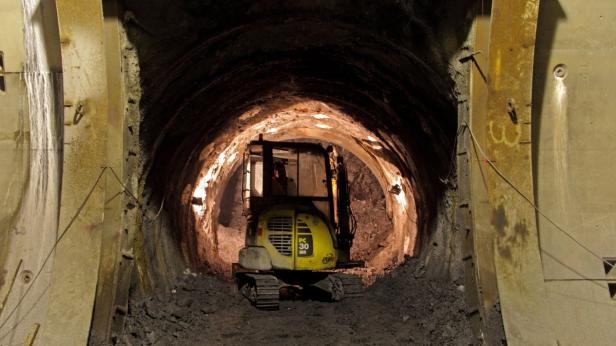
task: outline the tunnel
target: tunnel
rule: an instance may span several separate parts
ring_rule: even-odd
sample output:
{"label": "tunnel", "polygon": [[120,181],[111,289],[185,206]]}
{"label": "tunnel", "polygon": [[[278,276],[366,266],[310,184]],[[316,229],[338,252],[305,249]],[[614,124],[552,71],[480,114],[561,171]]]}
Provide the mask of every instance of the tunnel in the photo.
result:
{"label": "tunnel", "polygon": [[[185,268],[227,278],[231,277],[231,265],[243,243],[244,221],[240,211],[232,214],[237,230],[230,229],[219,222],[224,194],[232,185],[248,143],[261,137],[273,141],[320,141],[324,146],[333,145],[358,159],[358,163],[367,168],[385,204],[381,218],[391,223],[390,229],[371,230],[381,242],[364,246],[378,249],[378,254],[371,254],[362,277],[366,283],[373,283],[410,258],[417,258],[438,244],[430,239],[436,230],[447,188],[443,180],[450,178],[457,123],[457,103],[449,61],[463,44],[475,7],[469,2],[452,7],[418,2],[388,2],[377,5],[367,2],[336,2],[320,4],[312,2],[210,3],[191,1],[173,5],[167,2],[141,3],[127,0],[123,5],[127,39],[140,70],[138,80],[141,90],[139,97],[127,101],[139,105],[139,142],[134,151],[141,160],[144,202],[149,216],[143,217],[143,245],[146,286],[169,291],[176,276]],[[445,18],[456,18],[455,26],[445,25]],[[161,252],[164,248],[180,250]]]}
{"label": "tunnel", "polygon": [[[401,330],[386,338],[385,343],[466,340],[472,333],[464,314],[460,251],[452,248],[451,194],[458,129],[458,85],[464,78],[455,66],[478,9],[475,2],[387,1],[292,1],[223,2],[207,1],[138,1],[103,2],[103,13],[118,56],[107,56],[107,72],[119,89],[109,88],[108,97],[119,101],[108,105],[124,112],[124,120],[117,123],[123,134],[117,161],[108,161],[96,182],[104,179],[107,188],[121,191],[105,195],[105,215],[117,213],[112,226],[121,230],[117,235],[101,236],[101,261],[88,344],[155,344],[192,343],[203,338],[215,343],[234,343],[246,336],[232,332],[243,321],[234,317],[237,309],[266,321],[253,337],[260,342],[281,342],[290,337],[311,343],[301,327],[291,336],[275,331],[281,317],[284,325],[312,325],[320,319],[313,309],[323,309],[332,322],[338,319],[350,330],[339,335],[333,323],[318,333],[326,343],[357,334],[353,340],[360,343],[374,340],[373,331],[393,322]],[[261,139],[276,142],[311,142],[340,153],[348,164],[353,222],[358,231],[351,255],[366,262],[362,268],[341,270],[345,273],[359,275],[364,285],[375,291],[362,301],[333,304],[312,296],[285,300],[278,315],[264,316],[246,301],[238,302],[232,269],[245,240],[246,222],[241,206],[243,157],[249,142]],[[65,125],[91,124],[88,115],[99,110],[92,99],[64,101]],[[70,47],[77,38],[61,30],[57,38],[60,47]],[[402,327],[405,322],[428,327],[421,333]],[[45,3],[38,11],[50,16],[54,8]],[[208,330],[220,330],[212,334],[202,332],[207,319]],[[377,321],[387,314],[396,321]],[[70,142],[70,128],[63,138]]]}
{"label": "tunnel", "polygon": [[[372,8],[367,4],[359,6],[357,16],[349,12],[350,4],[337,4],[331,7],[297,3],[282,9],[270,5],[238,7],[227,5],[208,6],[189,2],[180,8],[160,3],[158,11],[127,2],[126,7],[131,19],[128,23],[128,38],[137,48],[143,91],[140,101],[142,111],[140,127],[145,187],[152,199],[165,200],[165,210],[172,216],[177,238],[189,263],[204,263],[207,244],[195,234],[196,222],[211,222],[221,197],[220,192],[241,160],[241,153],[247,143],[262,134],[273,140],[303,138],[324,140],[349,150],[370,168],[385,191],[398,184],[403,192],[387,204],[393,209],[402,199],[406,210],[396,210],[396,214],[407,214],[400,223],[416,222],[417,234],[403,252],[408,256],[420,249],[420,241],[428,236],[444,187],[439,178],[447,177],[456,129],[456,109],[453,82],[448,73],[446,47],[435,52],[435,46],[445,44],[428,38],[445,34],[430,31],[426,23],[437,20],[434,9],[416,4],[407,8],[394,4]],[[203,212],[213,213],[196,220],[190,198],[205,197]],[[400,16],[400,23],[381,33],[375,33],[369,26],[382,28],[391,15]],[[179,21],[178,15],[186,24],[185,32],[163,31],[164,24]],[[461,30],[468,30],[469,9],[462,5],[457,10],[462,11]],[[201,26],[211,18],[218,18],[215,29]],[[177,37],[184,37],[183,44],[173,47]]]}
{"label": "tunnel", "polygon": [[[583,6],[571,0],[477,1],[382,0],[287,0],[227,1],[198,0],[0,0],[0,41],[0,162],[7,163],[0,178],[0,346],[18,344],[38,345],[345,344],[441,344],[446,345],[609,344],[613,338],[612,320],[615,288],[613,242],[613,185],[609,181],[613,100],[608,94],[614,54],[610,22],[616,9],[608,0],[595,0],[596,6]],[[251,202],[252,146],[267,144],[316,150],[326,156],[326,179],[313,181],[338,199],[338,181],[348,181],[348,222],[354,236],[347,268],[290,271],[241,267],[257,234]],[[263,310],[257,299],[259,295],[280,297],[274,309]],[[296,182],[300,182],[300,150],[295,159],[284,157],[278,163],[295,165]],[[263,275],[281,275],[260,292],[256,283]],[[313,204],[314,219],[327,214]],[[342,235],[330,230],[333,245]],[[272,163],[264,150],[262,167]],[[347,176],[336,175],[342,161]]]}
{"label": "tunnel", "polygon": [[[324,147],[333,144],[338,146],[338,151],[345,151],[352,181],[351,194],[356,195],[367,195],[353,201],[368,200],[371,207],[368,212],[361,210],[363,206],[359,202],[354,213],[360,218],[354,218],[359,230],[358,238],[354,243],[357,252],[367,252],[362,258],[375,265],[367,267],[365,277],[368,281],[404,260],[405,256],[413,256],[416,237],[416,218],[412,194],[403,191],[411,191],[410,184],[381,151],[385,150],[373,133],[355,123],[348,117],[327,107],[322,103],[312,101],[295,103],[271,116],[244,127],[234,126],[229,136],[233,140],[219,144],[217,140],[209,144],[196,183],[188,184],[184,192],[188,192],[189,200],[183,204],[193,204],[189,211],[188,220],[192,219],[186,239],[197,246],[197,262],[220,274],[229,275],[232,262],[237,262],[239,250],[243,246],[246,226],[246,221],[243,215],[241,190],[244,186],[240,180],[241,153],[251,140],[265,135],[272,141],[322,141],[327,138],[327,143],[319,143]],[[363,216],[372,217],[384,225],[385,229],[376,229],[376,224],[362,224]],[[333,129],[347,128],[348,133],[336,133]],[[254,109],[239,118],[257,114]],[[380,215],[374,208],[380,202]],[[195,197],[199,202],[198,206],[191,203]],[[226,148],[219,152],[208,148]],[[401,189],[394,194],[391,189]]]}

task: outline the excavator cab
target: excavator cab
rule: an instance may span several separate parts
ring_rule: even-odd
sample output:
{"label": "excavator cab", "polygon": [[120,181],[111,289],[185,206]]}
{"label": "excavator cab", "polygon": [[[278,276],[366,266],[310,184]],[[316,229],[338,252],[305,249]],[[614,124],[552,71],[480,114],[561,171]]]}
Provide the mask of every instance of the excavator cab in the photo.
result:
{"label": "excavator cab", "polygon": [[359,277],[333,272],[334,269],[363,266],[362,262],[349,260],[355,229],[349,202],[349,191],[343,159],[330,147],[326,148],[314,143],[265,141],[261,139],[248,144],[243,161],[242,195],[244,211],[247,221],[245,247],[240,250],[239,263],[234,264],[234,272],[242,290],[258,307],[266,309],[277,309],[279,288],[285,286],[305,287],[310,286],[320,288],[329,293],[335,301],[345,296],[357,295],[362,287]]}

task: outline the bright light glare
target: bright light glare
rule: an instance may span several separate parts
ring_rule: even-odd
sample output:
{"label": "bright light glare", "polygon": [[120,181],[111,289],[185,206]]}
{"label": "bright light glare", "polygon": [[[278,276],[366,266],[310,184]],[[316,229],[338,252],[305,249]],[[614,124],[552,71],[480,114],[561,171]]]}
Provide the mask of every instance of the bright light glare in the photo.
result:
{"label": "bright light glare", "polygon": [[203,214],[207,206],[206,202],[207,192],[208,187],[211,183],[215,182],[219,174],[222,167],[228,162],[230,163],[234,162],[237,157],[237,152],[235,149],[236,146],[233,146],[220,153],[216,161],[209,168],[206,175],[200,179],[195,190],[194,189],[193,196],[202,199],[202,205],[193,205],[193,209],[198,213]]}
{"label": "bright light glare", "polygon": [[409,248],[411,242],[409,241],[411,240],[409,236],[408,235],[405,237],[404,246],[404,250],[405,254],[409,254],[410,253]]}
{"label": "bright light glare", "polygon": [[407,208],[407,201],[403,186],[402,178],[398,175],[394,175],[393,180],[390,174],[391,187],[397,185],[401,188],[399,193],[394,195],[396,200],[401,206],[405,211]]}
{"label": "bright light glare", "polygon": [[373,142],[377,142],[377,139],[374,137],[369,135],[368,137],[367,135],[367,140]]}
{"label": "bright light glare", "polygon": [[329,116],[324,114],[319,113],[317,114],[312,115],[312,117],[316,118],[317,119],[327,119],[331,118]]}
{"label": "bright light glare", "polygon": [[315,126],[322,129],[331,129],[332,127],[332,126],[325,124],[321,123],[317,123]]}
{"label": "bright light glare", "polygon": [[270,134],[274,134],[278,132],[280,130],[277,128],[271,128],[267,130],[266,133]]}

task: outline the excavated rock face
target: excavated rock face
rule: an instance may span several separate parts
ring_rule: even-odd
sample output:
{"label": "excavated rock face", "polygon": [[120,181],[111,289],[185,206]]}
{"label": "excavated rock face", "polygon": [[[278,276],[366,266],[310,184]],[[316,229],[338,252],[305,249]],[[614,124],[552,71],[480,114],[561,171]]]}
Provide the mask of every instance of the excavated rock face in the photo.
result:
{"label": "excavated rock face", "polygon": [[[194,264],[199,261],[195,243],[195,222],[186,192],[193,187],[202,172],[206,146],[223,138],[233,136],[243,130],[239,117],[249,112],[254,119],[265,119],[299,102],[320,102],[346,115],[384,140],[389,159],[410,184],[417,216],[418,238],[426,237],[445,187],[438,178],[447,176],[456,127],[456,104],[452,94],[453,84],[448,73],[448,61],[459,49],[467,34],[473,14],[473,1],[388,0],[378,1],[366,0],[228,1],[196,0],[174,1],[152,0],[148,1],[124,0],[124,19],[130,40],[138,51],[143,93],[141,100],[141,134],[145,187],[159,200],[164,198],[167,221],[183,248],[185,256]],[[222,148],[208,148],[212,153]]]}

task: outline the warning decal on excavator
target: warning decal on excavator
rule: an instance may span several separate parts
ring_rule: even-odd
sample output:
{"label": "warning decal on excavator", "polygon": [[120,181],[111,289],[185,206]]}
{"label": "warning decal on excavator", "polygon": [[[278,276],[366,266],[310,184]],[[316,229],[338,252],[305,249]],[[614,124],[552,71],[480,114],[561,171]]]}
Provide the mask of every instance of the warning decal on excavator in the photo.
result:
{"label": "warning decal on excavator", "polygon": [[313,254],[313,242],[312,235],[298,235],[298,239],[297,243],[298,249],[297,256],[299,257],[303,257],[312,256]]}

